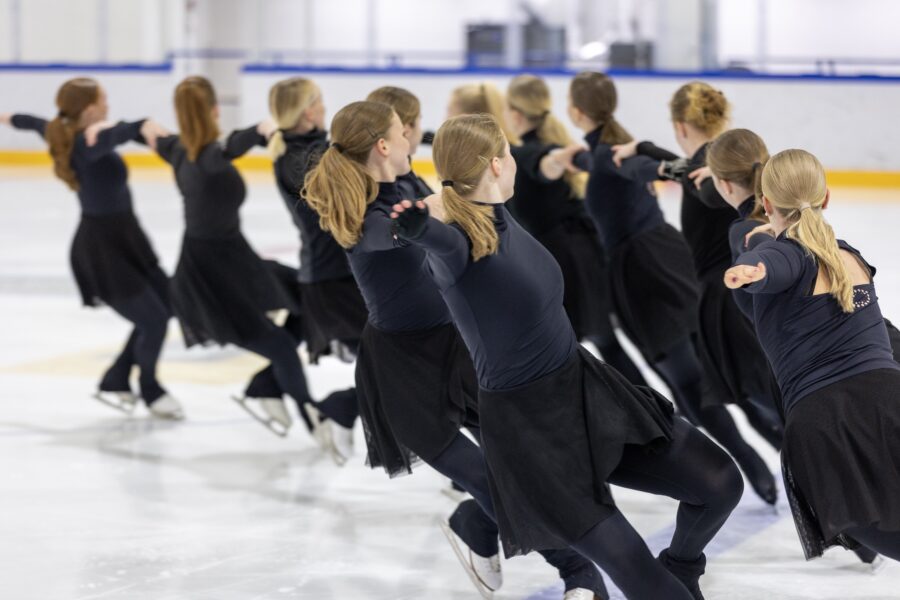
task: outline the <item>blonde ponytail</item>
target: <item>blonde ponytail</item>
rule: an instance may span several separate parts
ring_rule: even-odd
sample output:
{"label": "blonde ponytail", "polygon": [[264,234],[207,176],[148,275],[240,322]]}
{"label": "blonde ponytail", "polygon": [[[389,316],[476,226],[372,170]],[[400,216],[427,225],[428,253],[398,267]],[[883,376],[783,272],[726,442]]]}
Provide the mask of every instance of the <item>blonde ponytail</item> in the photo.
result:
{"label": "blonde ponytail", "polygon": [[345,248],[353,248],[360,239],[366,208],[377,197],[378,185],[365,169],[370,151],[378,140],[386,136],[395,113],[391,107],[381,103],[364,101],[349,104],[337,113],[332,122],[332,144],[323,154],[317,165],[306,175],[302,196],[313,210],[319,214],[321,228],[332,233],[338,244]]}
{"label": "blonde ponytail", "polygon": [[854,312],[852,280],[844,263],[834,231],[822,215],[822,208],[827,196],[827,191],[824,168],[815,156],[803,150],[790,149],[779,153],[770,158],[762,173],[761,186],[764,197],[791,223],[785,232],[788,238],[796,240],[814,257],[829,279],[831,292],[845,313]]}
{"label": "blonde ponytail", "polygon": [[321,93],[317,85],[311,80],[300,77],[295,77],[280,81],[273,85],[269,93],[269,108],[272,119],[276,122],[278,129],[270,139],[268,145],[268,151],[275,161],[286,152],[286,145],[284,141],[284,131],[289,131],[296,128],[304,117],[304,113],[321,97]]}
{"label": "blonde ponytail", "polygon": [[493,211],[491,207],[474,203],[470,198],[477,188],[485,171],[489,166],[493,158],[505,156],[506,140],[498,120],[490,114],[480,113],[454,117],[445,121],[436,134],[433,145],[433,155],[436,169],[440,178],[451,185],[445,185],[442,190],[442,202],[447,222],[459,224],[472,244],[471,254],[474,261],[496,253],[499,245],[499,239],[493,220]]}
{"label": "blonde ponytail", "polygon": [[460,115],[475,114],[488,114],[494,116],[502,132],[510,144],[518,144],[520,141],[517,135],[509,129],[505,122],[504,115],[504,100],[502,92],[492,83],[487,82],[462,85],[454,89],[451,95],[452,102],[458,110]]}
{"label": "blonde ponytail", "polygon": [[[541,78],[531,75],[521,75],[514,78],[510,83],[507,89],[507,101],[509,108],[522,114],[535,130],[537,136],[541,143],[562,146],[567,146],[573,143],[569,132],[562,122],[551,113],[552,101],[549,88]],[[570,187],[573,197],[584,198],[588,177],[586,173],[573,173],[569,172],[564,175],[563,179]]]}

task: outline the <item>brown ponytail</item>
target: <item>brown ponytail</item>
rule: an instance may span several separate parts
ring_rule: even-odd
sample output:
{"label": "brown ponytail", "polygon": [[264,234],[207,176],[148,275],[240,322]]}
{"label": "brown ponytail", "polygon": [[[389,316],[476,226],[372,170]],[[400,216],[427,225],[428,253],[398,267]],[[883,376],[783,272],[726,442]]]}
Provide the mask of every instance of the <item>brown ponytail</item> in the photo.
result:
{"label": "brown ponytail", "polygon": [[360,101],[352,103],[339,110],[332,121],[331,136],[332,144],[323,154],[318,163],[306,176],[302,195],[312,209],[318,213],[322,229],[331,232],[338,244],[345,248],[351,248],[357,244],[361,235],[366,208],[377,197],[378,185],[366,169],[369,154],[377,141],[387,135],[395,112],[390,106],[379,102]]}
{"label": "brown ponytail", "polygon": [[825,271],[831,285],[830,291],[845,312],[854,312],[852,280],[843,261],[834,231],[822,216],[822,208],[827,195],[825,172],[823,167],[816,157],[806,151],[792,149],[783,151],[770,158],[763,171],[761,186],[765,197],[791,224],[786,231],[786,235],[802,244]]}
{"label": "brown ponytail", "polygon": [[451,96],[453,102],[459,110],[460,114],[489,114],[494,116],[508,141],[512,144],[518,144],[519,140],[517,135],[506,126],[503,113],[504,107],[504,100],[503,95],[493,83],[484,82],[463,85],[454,89]]}
{"label": "brown ponytail", "polygon": [[505,156],[506,140],[498,120],[490,114],[480,113],[454,117],[446,121],[437,131],[433,144],[433,157],[439,178],[453,183],[442,188],[441,196],[447,222],[456,223],[464,230],[472,245],[471,255],[474,261],[497,252],[499,241],[493,221],[493,211],[490,206],[479,205],[467,199],[477,188],[485,171],[493,158]]}
{"label": "brown ponytail", "polygon": [[598,72],[584,71],[575,76],[570,85],[570,96],[572,104],[582,112],[590,119],[602,127],[600,143],[612,145],[628,143],[634,140],[626,129],[620,125],[614,116],[617,105],[617,91],[611,78],[604,74]]}
{"label": "brown ponytail", "polygon": [[731,182],[753,192],[756,198],[754,210],[749,218],[766,222],[762,201],[761,179],[764,166],[769,159],[769,153],[764,142],[758,135],[747,129],[732,129],[718,136],[710,145],[707,152],[706,161],[711,171],[717,178]]}
{"label": "brown ponytail", "polygon": [[213,114],[213,110],[217,105],[216,93],[210,81],[202,76],[190,76],[177,85],[175,92],[175,108],[180,131],[180,140],[187,152],[188,160],[192,162],[196,160],[201,150],[207,145],[217,140],[219,136],[219,129]]}
{"label": "brown ponytail", "polygon": [[[510,83],[507,90],[507,100],[509,108],[522,114],[529,123],[535,130],[538,138],[542,143],[563,146],[571,145],[573,141],[567,129],[552,113],[552,101],[549,88],[543,80],[531,75],[521,75],[514,78]],[[587,178],[587,173],[566,173],[563,178],[570,187],[573,197],[583,198],[585,193]]]}
{"label": "brown ponytail", "polygon": [[730,116],[730,105],[722,92],[703,82],[693,81],[680,87],[673,96],[670,102],[671,121],[689,124],[710,138],[714,138],[726,129]]}
{"label": "brown ponytail", "polygon": [[71,156],[75,141],[76,134],[83,129],[80,122],[84,110],[99,100],[100,87],[96,80],[88,78],[75,78],[64,83],[57,92],[56,103],[58,110],[57,116],[47,124],[45,136],[54,165],[54,173],[74,191],[80,190],[80,184],[71,165]]}

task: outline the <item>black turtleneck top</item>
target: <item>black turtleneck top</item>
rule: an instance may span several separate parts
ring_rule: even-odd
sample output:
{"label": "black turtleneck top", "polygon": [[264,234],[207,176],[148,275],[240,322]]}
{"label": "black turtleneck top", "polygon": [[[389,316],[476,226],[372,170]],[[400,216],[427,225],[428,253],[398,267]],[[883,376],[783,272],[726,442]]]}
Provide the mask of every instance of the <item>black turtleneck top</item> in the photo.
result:
{"label": "black turtleneck top", "polygon": [[395,237],[390,216],[392,206],[402,199],[396,183],[380,183],[378,196],[367,208],[360,238],[357,244],[347,251],[351,268],[368,310],[370,324],[383,331],[392,332],[426,330],[451,322],[450,313],[427,269],[425,251],[420,247]]}
{"label": "black turtleneck top", "polygon": [[312,283],[350,277],[351,273],[345,252],[329,233],[320,227],[319,216],[300,195],[307,173],[316,166],[321,156],[328,147],[327,133],[318,129],[304,134],[284,133],[286,152],[275,161],[274,166],[277,187],[299,233],[301,241],[298,280],[303,283]]}
{"label": "black turtleneck top", "polygon": [[425,230],[414,242],[426,250],[431,271],[473,359],[481,389],[489,390],[509,389],[538,379],[562,367],[578,347],[574,331],[563,307],[563,276],[553,256],[514,220],[503,205],[493,205],[495,227],[500,238],[497,253],[472,261],[469,240],[460,228],[429,217]]}

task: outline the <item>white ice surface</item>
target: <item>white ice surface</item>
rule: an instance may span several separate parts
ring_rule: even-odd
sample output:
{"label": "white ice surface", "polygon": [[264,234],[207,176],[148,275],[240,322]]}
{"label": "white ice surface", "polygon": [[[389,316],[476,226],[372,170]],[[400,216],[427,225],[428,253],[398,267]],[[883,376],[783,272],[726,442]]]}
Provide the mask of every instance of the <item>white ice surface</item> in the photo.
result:
{"label": "white ice surface", "polygon": [[[81,309],[68,267],[68,247],[78,215],[72,194],[41,170],[0,170],[0,541],[0,599],[41,599],[216,600],[235,599],[478,598],[434,522],[454,508],[439,491],[446,483],[425,466],[412,476],[392,480],[365,467],[362,434],[357,430],[357,457],[344,469],[336,468],[298,427],[286,441],[275,437],[250,420],[229,400],[261,362],[234,349],[185,349],[173,322],[161,365],[162,380],[184,404],[189,420],[174,425],[151,421],[143,411],[129,420],[90,399],[100,373],[127,335],[128,325],[110,311]],[[892,563],[873,576],[848,552],[833,550],[822,559],[805,563],[785,504],[776,515],[749,492],[712,546],[703,588],[708,600],[884,599],[900,597],[900,566]],[[900,318],[900,272],[895,263],[900,205],[888,202],[900,193],[835,190],[830,216],[838,232],[882,268],[877,279],[884,314]],[[133,179],[136,208],[168,272],[174,267],[182,228],[180,202],[168,175],[137,173]],[[297,244],[296,234],[268,176],[254,176],[243,214],[246,235],[261,254],[295,264]],[[554,572],[536,555],[504,562],[505,584],[498,598],[561,598],[562,591]],[[663,545],[675,515],[675,502],[620,489],[614,492],[621,508],[657,551]],[[315,396],[352,385],[352,367],[327,358],[307,371]],[[742,428],[776,470],[778,457],[738,417]],[[663,201],[671,221],[677,224],[677,197]]]}

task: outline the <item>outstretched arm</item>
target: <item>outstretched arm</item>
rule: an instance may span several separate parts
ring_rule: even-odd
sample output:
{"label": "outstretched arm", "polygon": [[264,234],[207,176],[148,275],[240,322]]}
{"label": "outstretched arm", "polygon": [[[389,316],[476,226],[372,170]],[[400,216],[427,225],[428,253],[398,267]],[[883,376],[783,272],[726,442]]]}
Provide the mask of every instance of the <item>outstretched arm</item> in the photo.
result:
{"label": "outstretched arm", "polygon": [[793,286],[802,275],[804,255],[800,249],[791,244],[774,241],[764,241],[753,249],[742,253],[738,258],[735,265],[725,273],[725,285],[731,289],[745,288],[747,292],[771,294],[783,292]]}
{"label": "outstretched arm", "polygon": [[224,154],[227,159],[232,160],[243,155],[255,146],[266,146],[269,136],[275,131],[270,121],[264,121],[256,125],[243,129],[233,131],[229,136],[226,141],[224,149]]}
{"label": "outstretched arm", "polygon": [[42,138],[45,137],[46,128],[48,121],[42,118],[27,114],[0,114],[0,124],[8,125],[16,129],[27,130],[33,131],[39,134]]}
{"label": "outstretched arm", "polygon": [[85,155],[88,159],[93,161],[114,151],[116,147],[129,141],[141,141],[141,130],[146,119],[130,122],[120,122],[110,126],[105,123],[99,123],[86,129],[84,133]]}

